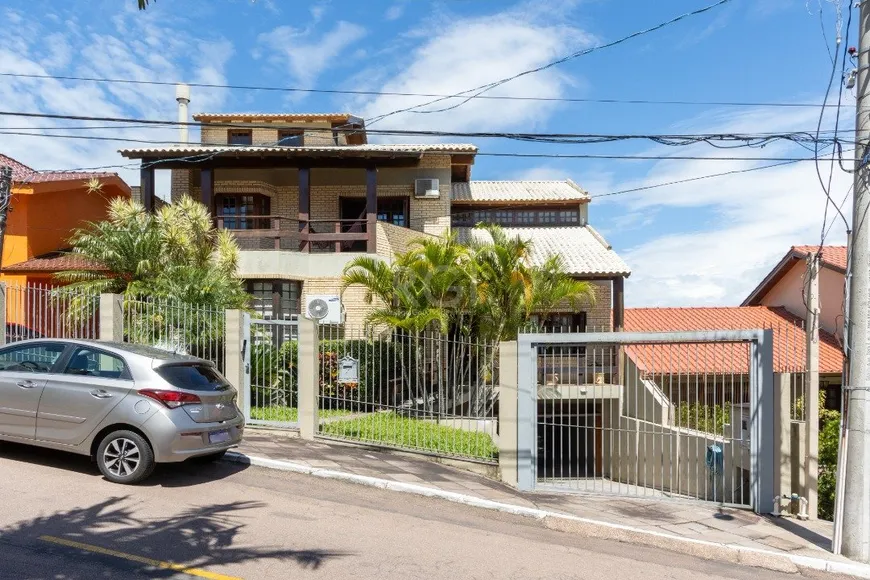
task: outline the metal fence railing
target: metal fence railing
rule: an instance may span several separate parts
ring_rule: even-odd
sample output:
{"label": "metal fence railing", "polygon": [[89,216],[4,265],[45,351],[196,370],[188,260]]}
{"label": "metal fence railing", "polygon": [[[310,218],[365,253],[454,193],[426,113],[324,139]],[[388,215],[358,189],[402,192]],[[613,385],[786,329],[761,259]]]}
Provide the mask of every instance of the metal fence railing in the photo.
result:
{"label": "metal fence railing", "polygon": [[224,372],[225,310],[189,304],[162,298],[151,297],[139,299],[125,299],[123,304],[122,325],[124,342],[154,346],[166,350],[192,355],[214,362],[220,370]]}
{"label": "metal fence railing", "polygon": [[358,441],[373,445],[406,449],[430,454],[492,462],[497,458],[498,425],[497,416],[498,353],[496,344],[483,343],[467,337],[426,334],[416,336],[400,332],[378,332],[363,328],[323,326],[320,331],[319,362],[319,432],[321,436]]}
{"label": "metal fence railing", "polygon": [[284,320],[250,319],[250,382],[248,396],[244,398],[246,417],[250,424],[283,427],[294,427],[298,425],[298,323],[296,319]]}
{"label": "metal fence railing", "polygon": [[712,342],[706,343],[674,343],[576,344],[538,347],[537,482],[562,489],[633,496],[681,496],[741,505],[749,505],[749,442],[748,438],[750,350],[745,342]]}
{"label": "metal fence railing", "polygon": [[56,287],[46,284],[32,284],[21,285],[10,283],[4,283],[5,295],[6,320],[5,335],[7,343],[34,338],[64,338],[99,339],[99,306],[100,300],[98,294],[69,287]]}

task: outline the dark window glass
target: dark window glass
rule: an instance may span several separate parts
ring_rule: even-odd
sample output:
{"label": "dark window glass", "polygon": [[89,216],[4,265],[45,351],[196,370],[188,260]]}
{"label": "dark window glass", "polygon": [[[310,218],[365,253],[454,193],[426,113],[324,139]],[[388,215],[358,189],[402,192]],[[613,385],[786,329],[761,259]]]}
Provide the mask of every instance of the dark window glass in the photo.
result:
{"label": "dark window glass", "polygon": [[270,212],[270,198],[257,194],[219,195],[216,201],[218,215],[223,218],[224,228],[237,230],[252,229],[267,229],[271,226],[268,218],[251,218],[246,216],[267,216]]}
{"label": "dark window glass", "polygon": [[248,291],[252,296],[252,308],[264,318],[269,319],[287,319],[300,313],[300,306],[301,284],[296,281],[272,280],[248,281]]}
{"label": "dark window glass", "polygon": [[299,147],[303,145],[304,141],[304,135],[302,131],[298,130],[278,130],[278,145],[287,146]]}
{"label": "dark window glass", "polygon": [[227,142],[230,145],[247,146],[252,145],[252,131],[248,130],[229,130]]}
{"label": "dark window glass", "polygon": [[89,348],[77,348],[73,354],[64,372],[66,374],[89,376],[107,378],[116,378],[126,379],[130,378],[124,361],[120,356]]}
{"label": "dark window glass", "polygon": [[24,345],[10,348],[0,351],[0,371],[30,372],[41,373],[50,372],[53,366],[65,349],[65,345],[57,343],[49,343],[34,345]]}
{"label": "dark window glass", "polygon": [[184,365],[170,365],[157,367],[156,371],[160,376],[174,387],[187,390],[202,391],[219,391],[228,389],[231,387],[215,368],[209,365],[197,364],[188,364]]}
{"label": "dark window glass", "polygon": [[378,210],[377,217],[378,221],[386,222],[403,227],[408,227],[407,204],[406,198],[398,198],[394,199],[384,198],[378,199]]}

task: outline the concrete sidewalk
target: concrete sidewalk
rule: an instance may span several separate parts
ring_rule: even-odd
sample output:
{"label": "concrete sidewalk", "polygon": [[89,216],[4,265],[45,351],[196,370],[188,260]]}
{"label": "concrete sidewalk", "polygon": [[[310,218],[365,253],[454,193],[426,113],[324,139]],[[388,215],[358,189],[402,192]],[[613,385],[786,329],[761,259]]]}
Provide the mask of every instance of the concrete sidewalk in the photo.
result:
{"label": "concrete sidewalk", "polygon": [[[852,573],[843,568],[855,565],[847,559],[833,555],[829,550],[832,527],[828,521],[802,522],[795,519],[758,516],[747,510],[725,508],[698,501],[567,493],[521,493],[485,476],[437,462],[427,457],[324,440],[306,441],[289,432],[249,429],[238,452],[249,457],[290,462],[316,470],[324,470],[412,485],[526,509],[530,508],[583,519],[641,532],[656,537],[717,544],[733,548],[792,556],[792,561],[808,558],[823,559],[832,563],[841,572]],[[857,571],[857,575],[870,578],[870,568]],[[487,466],[475,466],[478,471],[487,471]]]}

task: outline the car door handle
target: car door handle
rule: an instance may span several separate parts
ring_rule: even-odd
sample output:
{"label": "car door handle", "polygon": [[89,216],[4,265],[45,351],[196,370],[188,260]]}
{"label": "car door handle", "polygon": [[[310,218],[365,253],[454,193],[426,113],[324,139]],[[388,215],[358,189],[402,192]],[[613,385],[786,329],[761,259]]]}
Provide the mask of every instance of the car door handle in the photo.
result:
{"label": "car door handle", "polygon": [[17,386],[24,389],[31,389],[37,387],[38,385],[36,382],[28,380],[23,380],[18,382],[17,381]]}
{"label": "car door handle", "polygon": [[104,390],[95,390],[97,389],[90,391],[90,394],[96,398],[103,399],[111,398],[113,395],[110,393]]}

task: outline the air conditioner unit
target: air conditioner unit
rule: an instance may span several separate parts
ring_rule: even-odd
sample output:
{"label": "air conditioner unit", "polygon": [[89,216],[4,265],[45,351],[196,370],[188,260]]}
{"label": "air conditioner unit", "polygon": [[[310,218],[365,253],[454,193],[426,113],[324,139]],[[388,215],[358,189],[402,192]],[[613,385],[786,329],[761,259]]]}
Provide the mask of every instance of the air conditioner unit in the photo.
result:
{"label": "air conditioner unit", "polygon": [[417,198],[436,199],[440,197],[439,183],[439,179],[415,179],[415,197]]}
{"label": "air conditioner unit", "polygon": [[336,295],[309,295],[306,299],[306,306],[305,310],[306,314],[309,318],[317,320],[321,324],[329,324],[336,325],[344,323],[344,313],[340,297]]}

